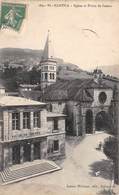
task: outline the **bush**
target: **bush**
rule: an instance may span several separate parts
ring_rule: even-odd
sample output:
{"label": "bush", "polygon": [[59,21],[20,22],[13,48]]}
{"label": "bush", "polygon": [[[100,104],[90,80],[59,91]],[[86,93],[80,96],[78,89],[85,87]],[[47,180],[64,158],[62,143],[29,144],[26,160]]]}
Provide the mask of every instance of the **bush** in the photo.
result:
{"label": "bush", "polygon": [[109,136],[111,137],[109,137],[104,140],[103,151],[108,158],[112,160],[115,160],[117,152],[117,141],[115,137]]}

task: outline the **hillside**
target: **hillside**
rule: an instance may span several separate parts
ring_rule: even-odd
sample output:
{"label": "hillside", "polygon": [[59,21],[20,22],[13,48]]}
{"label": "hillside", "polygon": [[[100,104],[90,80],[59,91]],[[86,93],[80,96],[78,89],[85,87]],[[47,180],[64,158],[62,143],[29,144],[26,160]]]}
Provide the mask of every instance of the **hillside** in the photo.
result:
{"label": "hillside", "polygon": [[[34,66],[38,67],[41,59],[42,54],[42,50],[23,49],[16,48],[2,48],[4,49],[0,49],[0,65],[1,67],[5,65],[3,64],[11,65],[9,66],[15,67],[20,66],[27,67],[27,69],[31,69]],[[56,57],[57,63],[57,72],[58,78],[72,79],[79,78],[85,78],[90,77],[86,71],[84,71],[77,66],[77,65],[69,63],[64,62],[63,59],[57,58]]]}
{"label": "hillside", "polygon": [[[84,78],[91,78],[91,74],[90,76],[87,72],[80,69],[72,69],[72,66],[71,69],[69,65],[68,67],[69,64],[67,64],[66,69],[62,68],[60,68],[62,69],[58,71],[58,78],[65,79],[76,79],[81,78],[79,79]],[[62,65],[58,66],[61,67],[61,66]]]}
{"label": "hillside", "polygon": [[[0,83],[4,85],[6,89],[6,91],[17,91],[19,83],[29,83],[33,84],[36,83],[40,83],[40,75],[41,77],[40,70],[40,63],[42,54],[42,50],[23,49],[15,48],[3,48],[5,49],[0,49],[0,69],[3,70],[5,66],[7,71],[0,71],[0,79],[1,77]],[[60,79],[70,80],[77,79],[93,78],[93,72],[90,72],[80,69],[79,66],[68,62],[64,62],[64,60],[59,58],[56,58],[57,64],[57,78]],[[103,74],[104,72],[103,78],[103,82],[112,87],[114,87],[119,81],[114,77],[119,77],[119,65],[115,65],[113,66],[103,66],[98,68],[102,70]],[[31,70],[33,69],[31,68],[36,67],[36,69]],[[15,69],[18,68],[19,66],[19,69]]]}
{"label": "hillside", "polygon": [[[18,67],[20,66],[24,68],[28,68],[26,69],[29,70],[33,67],[39,67],[40,62],[42,54],[42,50],[23,49],[15,48],[2,48],[4,49],[0,49],[0,67],[2,67],[6,64],[11,66],[14,67]],[[80,69],[77,65],[62,61],[64,60],[56,57],[57,63],[57,72],[58,78],[68,79],[87,78],[91,78],[92,76],[87,71]],[[107,75],[111,75],[119,78],[119,65],[115,65],[111,66],[111,65],[109,66],[104,66],[98,67]]]}
{"label": "hillside", "polygon": [[98,67],[103,71],[104,74],[111,75],[115,77],[118,77],[119,79],[119,64],[117,65],[103,66]]}
{"label": "hillside", "polygon": [[25,66],[29,66],[29,68],[32,64],[33,66],[38,65],[41,58],[42,52],[42,50],[35,50],[27,49],[11,48],[2,48],[4,49],[0,49],[0,63],[1,65],[5,63],[6,62],[8,62],[10,64],[16,64]]}

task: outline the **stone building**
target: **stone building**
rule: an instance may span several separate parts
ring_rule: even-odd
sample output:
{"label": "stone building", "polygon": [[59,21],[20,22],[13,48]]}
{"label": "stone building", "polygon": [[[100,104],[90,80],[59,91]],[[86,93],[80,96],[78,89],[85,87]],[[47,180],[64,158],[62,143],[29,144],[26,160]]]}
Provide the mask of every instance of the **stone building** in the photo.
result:
{"label": "stone building", "polygon": [[110,128],[110,124],[109,113],[111,102],[113,98],[113,92],[112,88],[105,84],[101,82],[97,82],[93,79],[76,79],[74,80],[58,80],[55,84],[51,85],[46,89],[45,90],[43,94],[43,101],[44,101],[50,104],[49,105],[48,109],[53,112],[57,112],[62,113],[67,115],[66,122],[66,130],[67,134],[78,136],[82,135],[95,133],[95,131],[99,131]]}
{"label": "stone building", "polygon": [[47,104],[19,97],[5,96],[0,96],[0,171],[15,164],[20,164],[28,161],[32,161],[38,159],[57,159],[65,157],[65,117],[63,114],[47,112],[46,108]]}

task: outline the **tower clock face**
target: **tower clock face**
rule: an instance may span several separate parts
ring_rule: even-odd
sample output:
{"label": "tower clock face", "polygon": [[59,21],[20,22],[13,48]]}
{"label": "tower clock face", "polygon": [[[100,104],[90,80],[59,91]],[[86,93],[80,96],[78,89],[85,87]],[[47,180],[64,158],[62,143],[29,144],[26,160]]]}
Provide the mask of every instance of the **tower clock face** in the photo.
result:
{"label": "tower clock face", "polygon": [[103,104],[106,102],[107,98],[107,96],[105,92],[101,92],[99,95],[99,101],[102,105]]}

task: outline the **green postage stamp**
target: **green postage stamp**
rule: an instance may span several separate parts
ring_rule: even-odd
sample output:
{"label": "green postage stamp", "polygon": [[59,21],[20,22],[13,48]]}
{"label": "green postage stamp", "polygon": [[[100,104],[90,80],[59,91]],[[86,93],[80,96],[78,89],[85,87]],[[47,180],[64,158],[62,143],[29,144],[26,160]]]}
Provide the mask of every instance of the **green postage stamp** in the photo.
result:
{"label": "green postage stamp", "polygon": [[21,29],[20,28],[24,18],[25,18],[26,10],[26,5],[24,4],[20,4],[6,3],[2,3],[1,6],[1,19],[0,17],[1,23],[0,21],[1,25],[1,28],[5,28],[9,27],[17,31]]}

